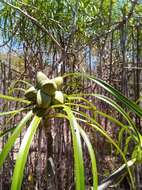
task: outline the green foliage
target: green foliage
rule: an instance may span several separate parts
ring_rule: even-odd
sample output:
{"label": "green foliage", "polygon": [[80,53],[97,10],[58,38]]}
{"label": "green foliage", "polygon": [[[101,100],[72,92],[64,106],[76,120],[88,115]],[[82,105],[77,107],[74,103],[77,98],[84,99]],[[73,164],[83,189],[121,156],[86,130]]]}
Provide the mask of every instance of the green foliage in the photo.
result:
{"label": "green foliage", "polygon": [[[102,1],[96,0],[95,2],[92,0],[86,0],[74,1],[76,0],[66,1],[65,0],[59,1],[53,0],[51,1],[47,0],[48,1],[41,0],[35,1],[31,0],[21,1],[12,0],[14,1],[9,1],[1,0],[0,19],[0,24],[2,28],[3,35],[6,39],[13,38],[19,42],[30,41],[35,42],[39,42],[43,44],[48,47],[58,43],[60,47],[64,48],[64,42],[75,50],[77,46],[81,47],[87,45],[88,45],[100,36],[101,38],[105,37],[106,33],[113,29],[116,25],[116,23],[123,21],[123,13],[128,14],[133,6],[133,2],[125,1],[108,0]],[[138,14],[140,17],[142,7],[140,3],[136,7],[136,13],[133,18],[131,18],[129,22],[135,24]],[[48,33],[45,37],[44,33]]]}

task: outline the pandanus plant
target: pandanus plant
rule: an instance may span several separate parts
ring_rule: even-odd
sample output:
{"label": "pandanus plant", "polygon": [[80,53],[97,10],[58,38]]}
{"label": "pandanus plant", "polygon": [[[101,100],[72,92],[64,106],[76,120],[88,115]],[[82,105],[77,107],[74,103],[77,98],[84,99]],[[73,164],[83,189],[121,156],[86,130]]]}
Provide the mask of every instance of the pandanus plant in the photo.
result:
{"label": "pandanus plant", "polygon": [[[19,110],[14,110],[6,112],[1,112],[0,116],[9,115],[14,116],[20,112],[24,112],[28,110],[27,114],[22,119],[15,128],[1,132],[0,136],[1,138],[8,133],[12,131],[0,154],[0,168],[1,168],[14,144],[16,140],[19,136],[26,124],[31,120],[30,124],[25,133],[18,153],[17,152],[16,163],[14,169],[11,186],[11,190],[19,190],[21,189],[25,166],[27,159],[31,143],[41,121],[43,117],[52,118],[50,117],[66,118],[69,124],[69,128],[71,132],[73,146],[74,160],[74,178],[76,190],[86,190],[85,184],[84,163],[83,158],[82,141],[84,141],[87,147],[89,154],[92,166],[93,183],[92,188],[94,190],[100,190],[105,189],[122,175],[128,171],[130,179],[132,184],[132,188],[135,189],[135,186],[132,173],[129,167],[133,165],[137,162],[142,162],[142,137],[135,124],[128,113],[117,103],[118,101],[128,109],[140,117],[142,116],[142,109],[134,102],[128,99],[110,85],[103,81],[92,76],[79,73],[70,73],[66,74],[62,77],[57,77],[53,79],[49,79],[46,75],[41,72],[38,72],[36,78],[36,85],[35,87],[28,83],[23,81],[16,81],[19,82],[23,82],[29,86],[25,93],[25,98],[21,98],[0,94],[0,98],[10,101],[16,101],[28,104]],[[101,185],[98,185],[98,176],[96,160],[96,156],[94,152],[94,148],[90,142],[89,138],[84,130],[83,125],[93,128],[106,138],[116,149],[119,154],[121,155],[124,162],[123,166],[117,170],[102,182]],[[83,79],[90,80],[103,88],[113,96],[115,97],[116,101],[106,96],[100,94],[88,93],[64,94],[61,90],[64,78],[72,78],[76,77],[80,80]],[[119,143],[112,139],[110,135],[106,132],[104,128],[96,119],[97,114],[108,119],[120,127],[120,132],[119,139],[126,130],[129,135],[126,140],[127,143],[133,140],[135,144],[131,160],[127,161],[124,151],[120,148]],[[108,104],[121,114],[125,120],[125,124],[113,117],[97,109],[95,103],[88,100],[88,97],[94,97]],[[85,112],[89,110],[93,113],[89,115]],[[50,110],[54,110],[55,111],[50,114]]]}

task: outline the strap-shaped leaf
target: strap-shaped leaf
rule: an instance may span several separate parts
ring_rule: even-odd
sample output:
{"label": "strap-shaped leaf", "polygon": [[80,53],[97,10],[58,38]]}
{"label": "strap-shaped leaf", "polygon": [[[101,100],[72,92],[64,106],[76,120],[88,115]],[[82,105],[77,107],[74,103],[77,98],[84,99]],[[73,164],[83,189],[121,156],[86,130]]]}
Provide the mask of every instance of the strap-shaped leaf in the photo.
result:
{"label": "strap-shaped leaf", "polygon": [[18,110],[13,110],[5,112],[2,112],[1,111],[0,116],[3,116],[12,114],[16,114],[25,110],[27,109],[23,108]]}
{"label": "strap-shaped leaf", "polygon": [[126,107],[130,109],[134,112],[139,116],[142,117],[142,109],[134,102],[130,100],[123,95],[117,90],[110,85],[106,82],[100,79],[98,79],[94,77],[91,76],[90,78],[88,75],[89,80],[90,79],[102,87],[114,96],[115,96],[116,99],[123,103]]}
{"label": "strap-shaped leaf", "polygon": [[22,141],[19,152],[17,156],[16,163],[13,176],[12,179],[12,181],[11,190],[21,190],[21,186],[23,177],[24,170],[28,155],[29,149],[35,133],[37,128],[38,127],[41,120],[41,117],[39,117],[35,115],[28,129],[27,130],[25,135]]}
{"label": "strap-shaped leaf", "polygon": [[[117,110],[120,114],[122,114],[125,119],[126,119],[130,126],[129,130],[130,129],[133,130],[133,133],[134,131],[142,147],[142,139],[141,135],[138,130],[133,121],[130,117],[128,113],[120,106],[113,100],[106,96],[98,94],[80,94],[80,96],[92,96],[97,98],[107,103]],[[79,94],[75,94],[70,97],[72,98],[79,99]]]}
{"label": "strap-shaped leaf", "polygon": [[31,102],[29,101],[24,99],[11,96],[0,94],[0,98],[8,101],[15,101],[28,104]]}
{"label": "strap-shaped leaf", "polygon": [[75,76],[78,77],[82,77],[82,79],[85,78],[91,80],[100,86],[111,94],[118,100],[123,103],[123,104],[137,115],[140,117],[142,117],[142,109],[134,102],[130,100],[126,97],[123,95],[117,90],[109,84],[106,82],[100,79],[95,78],[97,77],[86,75],[88,74],[76,73],[68,73],[64,75],[63,78],[68,77],[74,76],[75,78]]}
{"label": "strap-shaped leaf", "polygon": [[68,107],[64,107],[64,110],[67,114],[69,120],[70,126],[72,137],[73,144],[74,158],[74,164],[75,170],[74,168],[75,176],[75,180],[76,190],[85,190],[85,186],[84,173],[84,165],[83,161],[82,146],[80,135],[79,128],[79,126],[76,119],[73,114],[70,108]]}
{"label": "strap-shaped leaf", "polygon": [[92,167],[93,181],[93,190],[97,190],[98,188],[98,177],[97,170],[96,159],[94,151],[90,141],[87,135],[84,130],[80,127],[79,126],[79,130],[83,139],[85,142],[90,156]]}
{"label": "strap-shaped leaf", "polygon": [[109,98],[103,95],[95,94],[94,96],[99,99],[106,102],[107,103],[113,107],[120,113],[123,115],[123,116],[127,121],[133,130],[134,130],[137,137],[138,138],[141,145],[142,147],[142,142],[141,135],[136,127],[134,123],[130,117],[127,113],[128,112],[124,112],[126,111],[116,103],[116,102]]}
{"label": "strap-shaped leaf", "polygon": [[0,169],[7,156],[12,147],[16,140],[18,136],[19,136],[22,129],[30,118],[31,118],[33,114],[32,111],[28,112],[27,114],[21,121],[15,129],[11,136],[9,138],[2,151],[0,154]]}
{"label": "strap-shaped leaf", "polygon": [[[84,113],[80,111],[79,112],[75,112],[75,114],[79,114],[79,116],[82,116],[86,119],[83,119],[76,117],[77,120],[85,123],[89,126],[93,127],[95,129],[107,139],[118,151],[121,155],[126,164],[127,164],[127,161],[125,156],[121,149],[115,142],[107,133],[101,125],[95,120],[85,113]],[[134,181],[130,170],[129,169],[128,167],[128,171],[133,188],[134,186]],[[89,120],[91,121],[88,121]]]}
{"label": "strap-shaped leaf", "polygon": [[[96,159],[94,151],[89,139],[87,135],[83,129],[78,125],[79,130],[81,135],[83,139],[86,144],[91,160],[92,167],[93,181],[93,190],[97,190],[98,186],[98,177],[97,172]],[[54,115],[50,115],[49,117],[54,117],[63,118],[67,118],[67,116],[63,114],[58,113]]]}

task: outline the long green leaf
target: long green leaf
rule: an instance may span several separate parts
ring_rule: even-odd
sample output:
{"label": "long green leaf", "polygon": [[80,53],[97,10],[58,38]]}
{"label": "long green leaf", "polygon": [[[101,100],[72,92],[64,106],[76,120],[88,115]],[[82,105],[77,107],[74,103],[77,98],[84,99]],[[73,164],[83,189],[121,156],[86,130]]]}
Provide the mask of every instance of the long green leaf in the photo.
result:
{"label": "long green leaf", "polygon": [[[79,115],[80,116],[84,117],[84,119],[78,118],[77,116],[77,120],[81,121],[94,128],[98,131],[105,137],[106,137],[111,144],[116,148],[121,155],[123,159],[125,162],[126,164],[127,162],[127,161],[124,154],[117,144],[115,142],[107,133],[104,129],[98,122],[88,115],[87,114],[80,111],[78,112],[72,111],[75,113]],[[134,188],[134,182],[130,169],[129,171],[129,167],[128,170],[130,177],[133,188]]]}
{"label": "long green leaf", "polygon": [[104,101],[115,108],[118,112],[122,114],[123,116],[127,121],[132,128],[135,132],[135,133],[137,136],[142,147],[142,145],[141,136],[139,132],[134,123],[130,117],[127,113],[127,112],[124,111],[123,108],[120,107],[116,102],[109,98],[103,95],[95,94],[95,98],[96,97]]}
{"label": "long green leaf", "polygon": [[20,134],[20,133],[22,129],[30,118],[31,118],[33,114],[32,111],[28,112],[27,114],[21,121],[15,129],[11,136],[9,138],[2,151],[0,154],[0,169],[3,164],[8,154],[12,147],[15,142],[15,141]]}
{"label": "long green leaf", "polygon": [[84,171],[84,167],[82,151],[82,145],[80,136],[79,127],[79,126],[76,119],[73,114],[70,108],[66,106],[65,108],[64,106],[64,110],[67,114],[70,124],[71,131],[72,135],[73,144],[74,158],[74,163],[75,171],[74,169],[75,175],[75,180],[76,190],[85,190],[85,186]]}
{"label": "long green leaf", "polygon": [[[98,94],[80,94],[81,97],[82,95],[86,96],[84,95],[88,96],[91,95],[89,96],[93,96],[107,103],[113,107],[116,109],[114,110],[116,110],[123,115],[124,118],[126,119],[130,126],[130,129],[134,131],[142,147],[142,139],[141,135],[136,127],[134,123],[130,117],[127,113],[128,112],[125,112],[123,108],[117,104],[114,100],[111,99],[106,96]],[[76,98],[74,99],[80,98],[76,96],[79,96],[79,94],[77,94],[75,95],[75,94],[70,96],[73,98],[73,96]]]}
{"label": "long green leaf", "polygon": [[[103,127],[99,124],[97,124],[97,122],[94,124],[90,123],[83,119],[77,118],[77,120],[81,121],[92,127],[102,134],[105,138],[106,136],[106,140],[107,138],[109,142],[118,150],[121,155],[123,159],[127,166],[127,161],[125,156],[121,149],[119,147],[111,137],[107,134],[105,130],[103,130]],[[129,169],[130,168],[126,168],[128,169],[128,171],[132,185],[133,189],[135,189],[134,182],[131,172]]]}
{"label": "long green leaf", "polygon": [[[93,189],[96,190],[97,190],[98,186],[98,177],[97,172],[96,159],[94,151],[89,139],[86,134],[84,130],[78,125],[80,133],[82,137],[86,144],[91,160],[92,166],[93,182]],[[53,115],[49,115],[49,117],[53,117],[64,118],[68,119],[66,115],[59,113],[57,113]]]}
{"label": "long green leaf", "polygon": [[95,113],[96,113],[97,116],[97,114],[102,116],[106,118],[110,121],[114,123],[118,126],[122,127],[122,128],[126,126],[126,125],[121,122],[115,118],[103,112],[97,110]]}
{"label": "long green leaf", "polygon": [[83,73],[84,74],[80,73],[68,73],[63,76],[64,78],[66,77],[70,77],[74,76],[74,77],[76,76],[84,78],[91,80],[100,86],[111,94],[118,100],[123,103],[126,107],[130,109],[140,117],[142,117],[142,109],[134,102],[130,100],[119,92],[119,91],[112,87],[111,85],[104,81],[100,79],[97,79],[96,77],[88,75]]}
{"label": "long green leaf", "polygon": [[110,85],[104,81],[100,79],[97,79],[93,77],[89,77],[89,76],[87,77],[93,81],[98,84],[109,92],[114,96],[115,96],[115,98],[121,102],[127,107],[129,108],[139,116],[142,117],[142,109],[134,102],[130,100],[124,96],[117,90]]}
{"label": "long green leaf", "polygon": [[29,101],[24,99],[11,96],[0,94],[0,98],[6,100],[11,101],[15,101],[28,104],[31,102]]}
{"label": "long green leaf", "polygon": [[9,111],[7,112],[2,112],[1,111],[0,116],[10,115],[11,114],[16,114],[27,109],[26,107],[26,109],[24,108],[22,109]]}
{"label": "long green leaf", "polygon": [[28,154],[31,143],[37,128],[41,120],[41,118],[37,116],[34,116],[34,117],[28,129],[27,130],[25,135],[22,141],[19,152],[17,156],[16,163],[13,176],[12,179],[12,181],[11,190],[21,190],[21,185],[22,183],[24,170],[27,159]]}
{"label": "long green leaf", "polygon": [[[66,95],[66,97],[70,100],[76,100],[74,99],[85,102],[86,103],[90,106],[90,109],[96,110],[96,106],[94,106],[91,102],[84,98],[80,96],[76,97],[72,95],[73,96]],[[68,104],[67,102],[66,104]],[[82,104],[82,106],[83,106],[83,105]]]}
{"label": "long green leaf", "polygon": [[[127,125],[125,125],[118,120],[111,116],[107,114],[96,109],[96,105],[94,109],[92,105],[91,106],[91,107],[76,103],[66,103],[65,105],[75,106],[78,107],[83,108],[87,110],[94,111],[95,115],[100,115],[108,119],[112,122],[116,124],[121,127],[125,127]],[[73,96],[71,99],[74,100]],[[77,97],[74,98],[77,99]],[[70,100],[70,97],[69,98]]]}
{"label": "long green leaf", "polygon": [[82,137],[85,142],[91,159],[92,168],[93,180],[93,190],[97,190],[98,188],[98,177],[97,170],[96,159],[94,151],[89,139],[86,134],[84,130],[80,127],[79,126],[79,130]]}

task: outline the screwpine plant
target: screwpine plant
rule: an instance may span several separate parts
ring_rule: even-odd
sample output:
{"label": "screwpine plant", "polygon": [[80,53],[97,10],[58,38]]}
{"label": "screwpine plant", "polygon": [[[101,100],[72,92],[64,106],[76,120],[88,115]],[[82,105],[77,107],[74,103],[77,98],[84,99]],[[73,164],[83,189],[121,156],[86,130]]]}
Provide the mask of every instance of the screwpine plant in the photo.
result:
{"label": "screwpine plant", "polygon": [[[12,115],[13,117],[20,112],[28,112],[17,125],[16,128],[1,132],[0,137],[1,138],[10,132],[12,132],[0,153],[0,168],[1,168],[13,146],[16,140],[27,123],[31,120],[30,124],[25,133],[18,153],[17,154],[16,163],[14,169],[11,185],[11,190],[19,190],[21,189],[25,166],[27,159],[31,143],[41,121],[43,117],[51,118],[52,117],[65,118],[68,120],[72,138],[74,158],[74,178],[76,190],[86,190],[85,181],[84,166],[82,144],[81,137],[86,145],[88,150],[92,166],[93,183],[92,190],[101,190],[105,189],[116,180],[120,177],[120,170],[122,175],[128,171],[131,183],[132,183],[132,189],[135,189],[134,179],[130,167],[138,162],[142,163],[142,137],[130,115],[116,102],[119,102],[132,112],[136,114],[137,116],[142,117],[142,109],[134,102],[128,99],[110,85],[103,81],[92,76],[79,73],[70,73],[66,74],[62,77],[58,77],[51,79],[41,72],[38,72],[36,78],[36,84],[35,86],[23,81],[17,81],[16,83],[22,82],[27,85],[28,89],[25,89],[25,97],[21,98],[0,94],[0,98],[9,101],[18,101],[26,104],[27,105],[19,110],[14,110],[6,112],[1,112],[0,116]],[[124,162],[123,166],[117,170],[102,182],[101,185],[98,185],[98,176],[96,160],[96,156],[94,152],[94,148],[83,128],[83,125],[93,128],[106,138],[116,149],[118,153],[122,158]],[[60,90],[63,85],[63,79],[68,78],[74,78],[89,80],[99,85],[113,96],[115,97],[115,101],[108,97],[100,94],[88,93],[65,94]],[[120,141],[125,131],[129,135],[126,140],[125,152],[120,147],[119,142],[114,141],[104,128],[95,118],[96,114],[108,119],[120,127],[119,140]],[[125,124],[113,117],[97,109],[94,102],[94,104],[87,100],[88,95],[94,97],[110,105],[118,112],[119,112],[126,121]],[[132,153],[131,160],[127,161],[125,153],[129,142],[133,140],[135,145]],[[84,110],[91,110],[94,116],[90,116]],[[54,114],[50,114],[50,110],[54,110]],[[82,107],[84,111],[77,111]]]}

